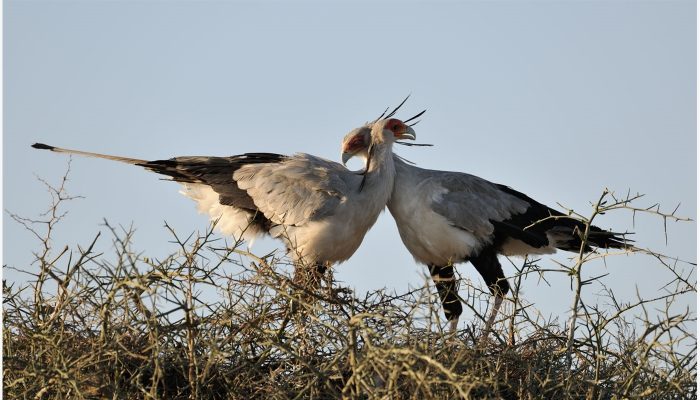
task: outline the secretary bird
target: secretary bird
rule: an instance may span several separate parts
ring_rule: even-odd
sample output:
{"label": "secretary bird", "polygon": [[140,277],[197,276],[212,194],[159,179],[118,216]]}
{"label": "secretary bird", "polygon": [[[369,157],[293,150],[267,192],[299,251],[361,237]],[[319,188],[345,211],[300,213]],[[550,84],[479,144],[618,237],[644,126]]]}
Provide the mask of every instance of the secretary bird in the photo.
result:
{"label": "secretary bird", "polygon": [[[401,157],[394,155],[396,174],[393,190],[388,205],[389,211],[394,218],[403,242],[416,261],[427,265],[438,292],[446,318],[450,323],[450,333],[455,331],[463,308],[457,293],[453,264],[469,261],[483,278],[494,298],[494,306],[485,326],[485,333],[490,330],[504,297],[509,292],[509,285],[498,259],[498,255],[552,254],[558,249],[579,252],[581,247],[585,224],[548,207],[513,189],[466,173],[424,169],[405,162]],[[366,131],[354,130],[343,139],[342,158],[343,164],[353,157],[367,158],[367,148],[372,143]],[[585,251],[593,251],[591,246],[606,248],[632,248],[621,234],[606,231],[591,225]]]}
{"label": "secretary bird", "polygon": [[391,118],[400,105],[384,119],[378,119],[350,132],[367,134],[368,142],[367,164],[363,175],[349,170],[341,164],[308,154],[300,153],[289,156],[270,153],[249,153],[227,157],[194,156],[176,157],[165,160],[150,161],[67,149],[36,143],[32,147],[56,152],[101,158],[139,166],[168,177],[184,186],[182,193],[197,202],[199,211],[208,214],[212,220],[219,219],[218,226],[222,233],[249,239],[265,234],[282,239],[296,264],[315,265],[321,273],[332,264],[347,260],[356,250],[386,204],[391,193],[395,174],[392,146],[397,139],[415,139],[415,131],[399,119]]}

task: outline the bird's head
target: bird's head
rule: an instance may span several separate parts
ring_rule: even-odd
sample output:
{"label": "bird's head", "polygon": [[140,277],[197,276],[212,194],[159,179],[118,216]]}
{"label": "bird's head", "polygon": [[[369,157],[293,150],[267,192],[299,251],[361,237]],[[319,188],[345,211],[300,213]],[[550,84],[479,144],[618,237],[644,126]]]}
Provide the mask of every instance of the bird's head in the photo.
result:
{"label": "bird's head", "polygon": [[416,133],[412,128],[399,119],[393,118],[389,118],[374,122],[353,130],[344,137],[341,148],[342,160],[344,165],[353,157],[368,158],[371,145],[384,142],[392,143],[401,139],[405,139],[416,140]]}
{"label": "bird's head", "polygon": [[351,159],[354,157],[362,158],[365,162],[367,160],[369,147],[371,139],[371,129],[368,125],[363,127],[357,128],[348,133],[343,139],[341,147],[341,156],[344,166]]}
{"label": "bird's head", "polygon": [[374,122],[371,126],[371,139],[373,143],[388,142],[392,143],[397,140],[404,139],[416,140],[416,134],[412,127],[409,126],[399,119],[393,118],[389,118]]}

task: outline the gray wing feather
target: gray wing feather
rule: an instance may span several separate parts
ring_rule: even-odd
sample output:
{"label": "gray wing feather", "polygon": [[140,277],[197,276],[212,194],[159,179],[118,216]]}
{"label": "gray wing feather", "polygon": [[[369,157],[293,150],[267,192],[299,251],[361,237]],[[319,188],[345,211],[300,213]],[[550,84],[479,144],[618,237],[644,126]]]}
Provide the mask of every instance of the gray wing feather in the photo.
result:
{"label": "gray wing feather", "polygon": [[318,220],[333,214],[340,203],[344,201],[348,193],[352,173],[339,164],[331,161],[305,154],[298,154],[278,164],[269,164],[247,165],[242,167],[233,174],[240,188],[246,190],[260,211],[274,223],[290,225],[300,225],[308,221]]}
{"label": "gray wing feather", "polygon": [[269,153],[248,153],[236,156],[224,157],[189,156],[177,157],[171,159],[143,162],[137,164],[155,172],[169,176],[172,180],[183,183],[202,183],[208,185],[219,194],[219,200],[221,204],[255,211],[256,207],[252,199],[245,190],[238,187],[233,177],[234,172],[244,165],[266,163],[278,163],[285,159],[285,156]]}
{"label": "gray wing feather", "polygon": [[451,223],[460,228],[479,236],[491,236],[494,232],[494,227],[492,221],[503,221],[515,214],[524,213],[530,205],[526,202],[502,191],[494,184],[484,179],[469,174],[454,172],[444,172],[430,180],[437,194],[431,204],[431,208],[437,213],[448,219]]}

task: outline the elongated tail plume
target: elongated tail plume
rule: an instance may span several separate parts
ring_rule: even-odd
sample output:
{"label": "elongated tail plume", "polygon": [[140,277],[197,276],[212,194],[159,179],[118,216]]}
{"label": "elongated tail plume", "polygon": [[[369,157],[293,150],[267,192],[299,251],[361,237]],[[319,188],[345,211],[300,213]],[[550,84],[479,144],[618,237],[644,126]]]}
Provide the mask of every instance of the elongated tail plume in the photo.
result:
{"label": "elongated tail plume", "polygon": [[138,165],[148,163],[147,160],[136,159],[132,158],[109,155],[97,153],[88,152],[77,150],[66,149],[45,144],[41,143],[35,143],[30,146],[36,149],[48,150],[59,153],[74,154],[83,156],[107,159],[134,165]]}

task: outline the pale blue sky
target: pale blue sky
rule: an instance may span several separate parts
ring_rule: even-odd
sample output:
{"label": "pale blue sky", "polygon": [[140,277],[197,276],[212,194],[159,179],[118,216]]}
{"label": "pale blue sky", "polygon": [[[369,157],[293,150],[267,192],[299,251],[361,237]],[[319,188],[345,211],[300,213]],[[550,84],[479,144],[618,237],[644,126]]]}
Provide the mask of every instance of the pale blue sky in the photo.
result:
{"label": "pale blue sky", "polygon": [[[228,155],[256,151],[287,153],[307,152],[339,161],[339,143],[344,134],[412,93],[401,117],[429,109],[416,129],[419,141],[436,144],[431,148],[399,148],[398,153],[424,167],[468,172],[511,186],[552,207],[558,202],[586,214],[605,186],[622,194],[628,190],[647,194],[640,207],[656,203],[690,217],[696,218],[696,7],[693,1],[378,2],[346,3],[103,1],[4,1],[4,207],[11,212],[34,217],[48,205],[48,196],[35,174],[56,183],[66,166],[67,157],[29,149],[33,142],[156,160],[177,155]],[[161,256],[176,250],[162,222],[167,221],[184,235],[207,227],[207,218],[198,214],[192,201],[178,194],[179,187],[141,169],[100,160],[75,158],[68,191],[86,197],[69,206],[69,216],[54,235],[57,246],[86,244],[101,227],[102,220],[136,227],[135,247],[150,256]],[[337,268],[336,278],[361,291],[422,285],[424,272],[403,247],[389,213],[384,213],[354,257]],[[600,227],[635,231],[638,244],[689,260],[696,259],[696,223],[669,224],[669,245],[665,245],[662,221],[638,215],[634,228],[630,213],[601,216]],[[591,268],[591,274],[611,273],[604,281],[623,299],[632,300],[637,284],[644,295],[653,296],[670,277],[647,256],[619,258]],[[528,279],[524,295],[546,313],[562,314],[571,303],[567,278],[551,276],[552,287]],[[27,269],[37,244],[29,234],[5,216],[3,230],[4,264]],[[472,266],[464,263],[458,271],[483,285]],[[110,235],[102,236],[98,250],[110,253]],[[253,249],[262,253],[278,245],[267,240]],[[587,288],[587,300],[605,302],[596,298],[597,288]],[[11,281],[25,278],[5,269],[4,276]],[[552,268],[556,264],[546,256],[539,265]],[[678,305],[696,307],[693,295]],[[506,276],[515,271],[505,264]]]}

